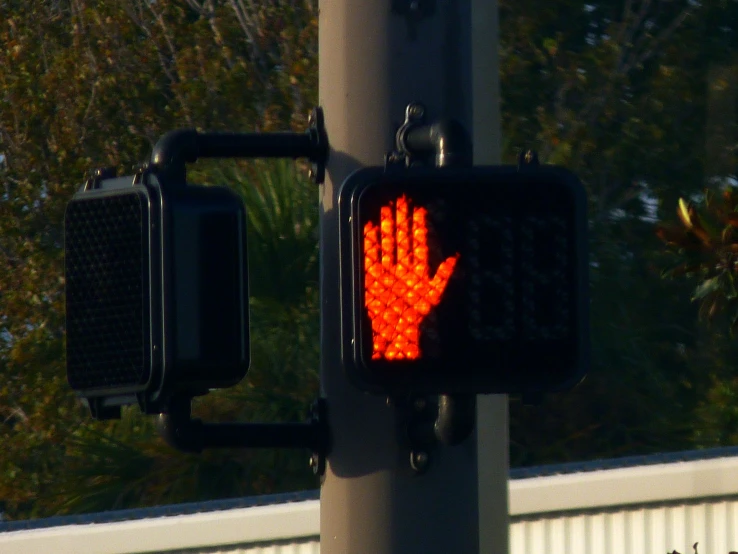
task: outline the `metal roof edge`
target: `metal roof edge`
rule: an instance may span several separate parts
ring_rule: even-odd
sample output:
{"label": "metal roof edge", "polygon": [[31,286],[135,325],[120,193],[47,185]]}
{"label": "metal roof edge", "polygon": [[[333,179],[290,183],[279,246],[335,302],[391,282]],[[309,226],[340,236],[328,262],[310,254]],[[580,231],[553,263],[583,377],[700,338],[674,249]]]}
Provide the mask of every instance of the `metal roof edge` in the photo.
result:
{"label": "metal roof edge", "polygon": [[56,516],[42,519],[0,522],[0,533],[23,530],[38,529],[70,525],[99,524],[172,516],[196,514],[235,509],[278,505],[319,499],[319,490],[275,494],[196,502],[174,504],[154,507],[127,509],[76,515]]}
{"label": "metal roof edge", "polygon": [[[659,472],[669,472],[667,466],[671,464],[681,466],[678,472],[684,480],[685,471],[697,471],[696,466],[683,466],[685,462],[702,462],[727,458],[728,466],[738,471],[738,446],[626,457],[518,468],[510,469],[510,515],[516,515],[548,511],[521,501],[527,490],[557,490],[556,495],[562,496],[550,509],[564,510],[608,505],[607,500],[592,498],[590,493],[578,497],[572,492],[582,483],[583,493],[595,483],[600,483],[598,490],[602,494],[602,482],[621,483],[617,486],[622,489],[626,481],[642,474],[656,477]],[[319,490],[296,492],[208,501],[175,504],[155,507],[118,510],[88,514],[60,516],[32,520],[0,522],[0,533],[74,525],[98,524],[111,523],[239,509],[279,505],[319,499]],[[699,471],[702,478],[707,479],[708,466],[702,465]],[[689,498],[704,494],[697,490],[690,492]],[[667,498],[672,498],[675,492],[671,486],[671,493],[666,489]],[[726,464],[707,464],[713,469],[722,467]],[[637,495],[629,497],[629,503],[637,503]],[[659,466],[655,472],[647,470],[649,466]],[[629,472],[613,471],[627,469],[634,470]],[[719,495],[734,494],[732,490]],[[734,491],[738,495],[738,482]],[[647,488],[652,488],[649,481]]]}
{"label": "metal roof edge", "polygon": [[210,549],[214,546],[231,550],[266,543],[315,543],[319,538],[320,515],[319,499],[308,500],[195,513],[100,523],[75,524],[34,529],[27,529],[0,533],[0,551],[4,554],[35,554],[43,552],[54,552],[58,554],[139,554],[155,552],[179,552],[202,548]]}
{"label": "metal roof edge", "polygon": [[738,497],[738,456],[721,456],[701,459],[668,459],[662,462],[606,468],[596,471],[560,473],[513,480],[509,481],[509,512],[510,516],[538,515],[553,512],[600,510],[626,506],[640,506],[658,503],[676,503],[693,502],[718,497]]}
{"label": "metal roof edge", "polygon": [[630,467],[672,463],[730,457],[738,457],[738,447],[731,446],[705,449],[700,449],[676,452],[651,454],[577,462],[573,462],[516,468],[510,469],[510,479],[513,480],[554,475],[580,473]]}

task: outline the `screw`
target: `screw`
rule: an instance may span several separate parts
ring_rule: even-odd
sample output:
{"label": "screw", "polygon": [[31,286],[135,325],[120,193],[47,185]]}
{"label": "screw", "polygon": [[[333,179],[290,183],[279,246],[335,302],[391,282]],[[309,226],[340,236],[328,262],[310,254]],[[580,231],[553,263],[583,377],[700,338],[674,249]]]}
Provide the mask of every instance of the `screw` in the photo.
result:
{"label": "screw", "polygon": [[416,411],[423,411],[425,408],[427,404],[426,400],[423,398],[416,398],[414,401],[413,405]]}
{"label": "screw", "polygon": [[[423,117],[425,112],[424,108],[421,104],[417,103],[411,103],[407,109],[407,117],[414,119],[419,119]],[[411,5],[411,9],[413,4],[417,6],[417,2],[413,2]]]}
{"label": "screw", "polygon": [[321,455],[317,453],[313,453],[309,459],[309,465],[314,475],[322,476],[325,471],[325,462]]}
{"label": "screw", "polygon": [[393,152],[387,156],[387,163],[390,164],[396,164],[401,162],[402,160],[402,156],[396,152]]}
{"label": "screw", "polygon": [[413,470],[419,473],[425,472],[428,466],[430,458],[428,453],[423,451],[412,451],[410,457],[410,464]]}
{"label": "screw", "polygon": [[538,156],[536,151],[531,149],[527,149],[524,153],[522,157],[523,162],[527,165],[534,167],[538,166]]}

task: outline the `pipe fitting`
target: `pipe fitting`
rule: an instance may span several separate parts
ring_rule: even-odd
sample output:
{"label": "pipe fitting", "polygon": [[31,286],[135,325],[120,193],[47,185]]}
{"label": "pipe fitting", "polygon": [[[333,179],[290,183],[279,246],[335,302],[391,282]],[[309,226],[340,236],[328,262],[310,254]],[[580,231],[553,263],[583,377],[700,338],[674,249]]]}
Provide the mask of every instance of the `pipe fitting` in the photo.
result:
{"label": "pipe fitting", "polygon": [[471,140],[464,126],[456,120],[450,119],[445,119],[432,124],[414,124],[410,122],[402,127],[397,134],[397,145],[399,151],[412,157],[417,156],[435,155],[435,165],[439,167],[471,165],[473,153]]}
{"label": "pipe fitting", "polygon": [[438,441],[449,446],[458,445],[469,437],[474,429],[476,418],[476,395],[451,395],[445,394],[438,397],[438,412],[434,426],[434,434]]}

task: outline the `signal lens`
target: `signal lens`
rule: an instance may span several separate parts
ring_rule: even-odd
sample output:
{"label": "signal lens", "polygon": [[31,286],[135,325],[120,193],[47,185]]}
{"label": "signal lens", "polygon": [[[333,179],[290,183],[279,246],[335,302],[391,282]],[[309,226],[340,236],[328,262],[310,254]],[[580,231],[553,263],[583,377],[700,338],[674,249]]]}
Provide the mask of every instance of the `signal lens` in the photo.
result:
{"label": "signal lens", "polygon": [[413,168],[401,171],[367,168],[357,171],[343,183],[339,195],[342,301],[342,358],[349,378],[361,389],[381,394],[430,393],[519,393],[561,390],[577,383],[589,363],[586,194],[580,182],[568,171],[550,166],[523,172],[508,166],[461,168]]}
{"label": "signal lens", "polygon": [[427,212],[423,207],[415,208],[409,218],[409,203],[405,195],[381,208],[379,229],[371,220],[364,227],[365,283],[365,304],[371,320],[373,340],[372,359],[416,359],[421,357],[420,338],[420,325],[432,308],[438,304],[455,267],[458,255],[450,257],[441,264],[432,279],[429,274],[426,218]]}

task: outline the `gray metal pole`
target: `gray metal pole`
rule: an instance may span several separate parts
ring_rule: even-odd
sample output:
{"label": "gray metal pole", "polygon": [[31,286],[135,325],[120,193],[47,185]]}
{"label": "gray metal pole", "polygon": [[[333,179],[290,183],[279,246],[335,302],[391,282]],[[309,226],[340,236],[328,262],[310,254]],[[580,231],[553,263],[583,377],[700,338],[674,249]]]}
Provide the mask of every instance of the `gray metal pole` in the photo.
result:
{"label": "gray metal pole", "polygon": [[414,100],[426,104],[430,120],[441,116],[457,118],[472,132],[471,51],[471,0],[448,2],[421,0],[320,0],[320,70],[319,103],[323,107],[331,149],[325,185],[321,186],[321,382],[328,406],[333,445],[321,493],[321,554],[477,554],[479,549],[476,441],[470,438],[459,446],[434,449],[431,468],[422,476],[414,476],[409,466],[409,451],[398,440],[393,408],[382,398],[362,394],[346,381],[340,361],[340,314],[336,201],[338,188],[349,172],[362,166],[381,165],[385,153],[393,148],[394,130],[403,121],[405,105]]}
{"label": "gray metal pole", "polygon": [[[478,480],[479,490],[479,553],[484,554],[507,554],[509,549],[508,484],[509,469],[508,420],[508,401],[505,395],[478,396],[477,413]],[[497,0],[472,0],[472,78],[474,131],[473,136],[475,165],[499,164],[501,160],[501,123],[499,69],[499,19]]]}

